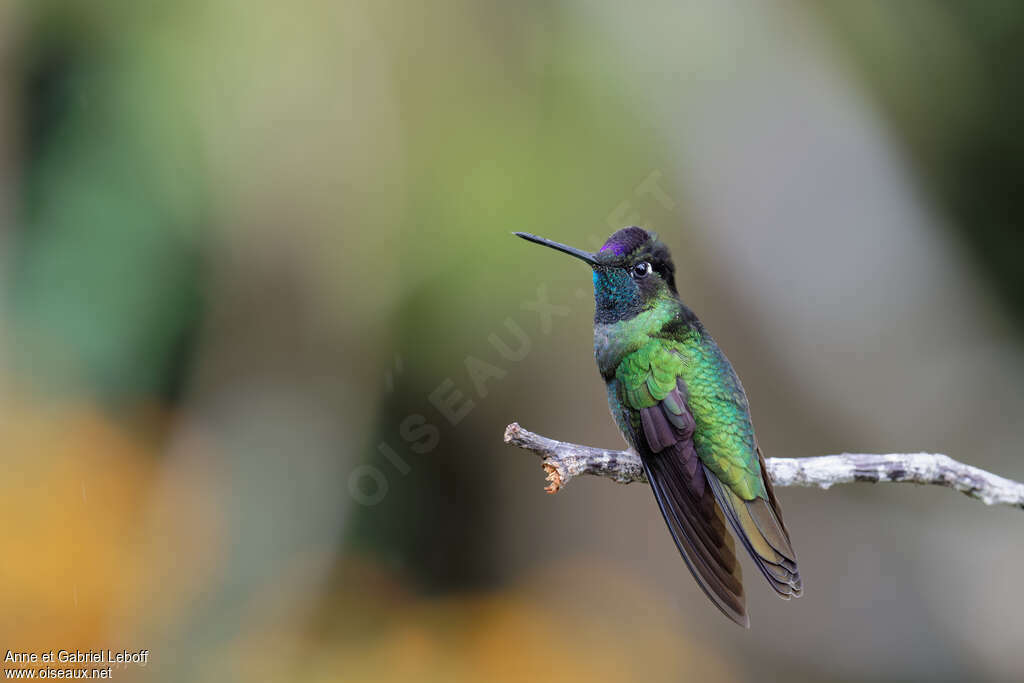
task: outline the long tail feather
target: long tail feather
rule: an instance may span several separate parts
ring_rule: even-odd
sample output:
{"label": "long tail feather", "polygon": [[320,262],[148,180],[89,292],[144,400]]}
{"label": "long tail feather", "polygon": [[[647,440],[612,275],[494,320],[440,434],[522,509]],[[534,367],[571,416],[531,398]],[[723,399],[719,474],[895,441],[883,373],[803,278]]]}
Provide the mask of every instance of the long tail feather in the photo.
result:
{"label": "long tail feather", "polygon": [[758,497],[748,501],[741,498],[718,480],[716,476],[705,468],[705,474],[716,499],[723,509],[734,531],[762,573],[779,596],[785,599],[802,596],[802,582],[797,565],[797,558],[785,526],[759,451],[758,452],[765,484],[768,494],[768,499]]}

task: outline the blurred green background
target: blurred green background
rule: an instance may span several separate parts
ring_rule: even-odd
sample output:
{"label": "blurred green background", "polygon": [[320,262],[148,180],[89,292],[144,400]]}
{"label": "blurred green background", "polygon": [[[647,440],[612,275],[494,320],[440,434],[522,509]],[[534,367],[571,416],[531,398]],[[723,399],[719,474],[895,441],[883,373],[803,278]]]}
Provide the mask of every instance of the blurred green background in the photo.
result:
{"label": "blurred green background", "polygon": [[578,680],[1006,681],[1024,679],[1021,516],[930,487],[859,486],[779,492],[806,576],[806,598],[783,604],[747,570],[752,630],[736,629],[708,605],[678,558],[647,488],[587,479],[549,498],[534,457],[502,445],[508,421],[565,440],[620,447],[592,357],[590,279],[585,267],[509,237],[522,229],[589,249],[628,223],[657,230],[675,253],[680,291],[714,333],[743,378],[766,456],[805,456],[846,451],[938,451],[1021,481],[1024,401],[1024,212],[1019,193],[1024,172],[1024,4],[1017,2],[550,2],[343,2],[36,0],[0,3],[0,441],[4,533],[0,566],[0,648],[149,648],[151,664],[114,672],[121,681]]}

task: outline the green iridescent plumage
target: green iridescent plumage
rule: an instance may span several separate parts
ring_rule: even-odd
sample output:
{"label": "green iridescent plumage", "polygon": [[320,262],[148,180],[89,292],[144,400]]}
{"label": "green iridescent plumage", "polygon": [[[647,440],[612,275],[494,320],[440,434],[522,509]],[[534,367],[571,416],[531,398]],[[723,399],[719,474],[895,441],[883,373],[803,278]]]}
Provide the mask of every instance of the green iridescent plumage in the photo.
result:
{"label": "green iridescent plumage", "polygon": [[[736,495],[745,500],[767,496],[762,480],[746,398],[738,379],[713,340],[705,334],[691,332],[681,341],[653,336],[639,349],[624,357],[615,371],[621,394],[618,398],[629,410],[638,411],[666,400],[669,411],[679,415],[688,406],[696,424],[693,440],[698,456]],[[674,398],[668,398],[680,377],[685,382],[688,392],[686,406],[678,405]]]}
{"label": "green iridescent plumage", "polygon": [[657,502],[679,551],[702,589],[721,611],[741,625],[748,625],[741,573],[727,525],[731,527],[773,589],[784,599],[802,594],[802,586],[795,555],[756,442],[745,391],[727,358],[694,314],[679,300],[674,281],[674,266],[664,244],[654,235],[634,226],[615,233],[595,255],[523,233],[519,236],[561,250],[587,262],[593,268],[595,299],[595,359],[607,385],[610,410],[622,433],[641,458]]}
{"label": "green iridescent plumage", "polygon": [[697,452],[708,467],[741,498],[748,501],[756,496],[768,498],[762,478],[746,396],[737,376],[713,339],[704,333],[703,338],[687,345],[692,359],[682,376],[690,391],[688,404],[697,424],[694,441]]}

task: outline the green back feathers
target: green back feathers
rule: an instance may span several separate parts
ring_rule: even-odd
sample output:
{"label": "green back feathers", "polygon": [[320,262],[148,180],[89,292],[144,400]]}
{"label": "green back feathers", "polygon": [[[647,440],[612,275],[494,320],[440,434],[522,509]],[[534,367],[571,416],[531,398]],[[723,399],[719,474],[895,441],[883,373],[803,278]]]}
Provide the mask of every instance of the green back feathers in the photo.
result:
{"label": "green back feathers", "polygon": [[747,399],[741,384],[733,369],[712,338],[707,333],[700,335],[699,343],[687,345],[691,360],[686,365],[682,376],[689,390],[688,405],[697,425],[694,442],[697,451],[703,462],[743,500],[767,496],[761,473]]}

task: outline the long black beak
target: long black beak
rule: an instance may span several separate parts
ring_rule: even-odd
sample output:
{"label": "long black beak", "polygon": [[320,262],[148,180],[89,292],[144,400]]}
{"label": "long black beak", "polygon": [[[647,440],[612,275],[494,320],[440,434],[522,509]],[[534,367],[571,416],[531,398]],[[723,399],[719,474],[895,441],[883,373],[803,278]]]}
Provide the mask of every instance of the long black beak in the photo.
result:
{"label": "long black beak", "polygon": [[514,232],[515,235],[529,241],[546,246],[565,253],[580,259],[592,266],[597,264],[594,254],[587,252],[525,232]]}

